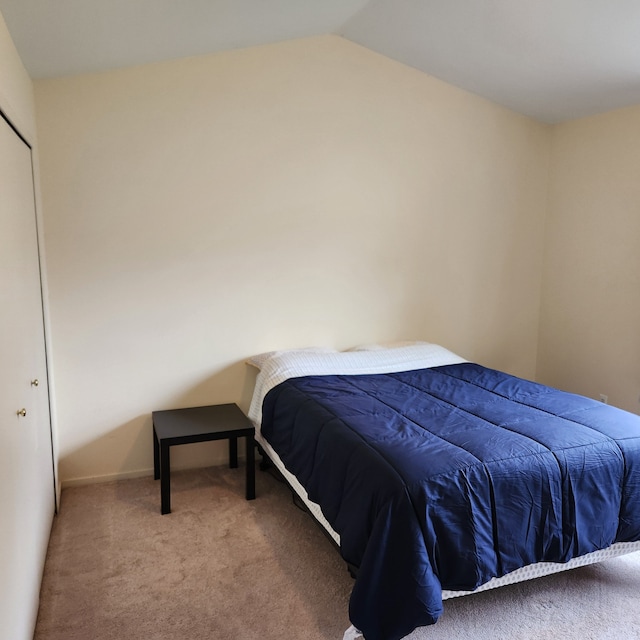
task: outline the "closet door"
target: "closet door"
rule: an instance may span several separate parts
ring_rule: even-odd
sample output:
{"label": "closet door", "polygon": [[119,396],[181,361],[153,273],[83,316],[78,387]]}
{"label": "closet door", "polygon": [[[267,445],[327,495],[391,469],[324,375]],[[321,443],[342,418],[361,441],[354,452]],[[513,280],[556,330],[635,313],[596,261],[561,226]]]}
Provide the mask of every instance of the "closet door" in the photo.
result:
{"label": "closet door", "polygon": [[36,619],[40,584],[55,505],[51,433],[39,258],[36,224],[31,150],[0,114],[0,624],[2,637],[18,640],[31,640]]}

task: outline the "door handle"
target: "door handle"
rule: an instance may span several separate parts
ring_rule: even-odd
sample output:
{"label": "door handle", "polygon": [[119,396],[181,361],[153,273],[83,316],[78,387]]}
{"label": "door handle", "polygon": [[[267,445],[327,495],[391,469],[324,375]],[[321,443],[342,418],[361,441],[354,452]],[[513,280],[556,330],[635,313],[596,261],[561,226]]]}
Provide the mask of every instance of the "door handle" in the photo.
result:
{"label": "door handle", "polygon": [[26,417],[27,413],[27,412],[25,408],[21,408],[23,409],[17,411],[18,418],[19,417]]}
{"label": "door handle", "polygon": [[37,387],[39,384],[39,380],[37,379],[35,379],[31,381],[31,386],[33,386]]}

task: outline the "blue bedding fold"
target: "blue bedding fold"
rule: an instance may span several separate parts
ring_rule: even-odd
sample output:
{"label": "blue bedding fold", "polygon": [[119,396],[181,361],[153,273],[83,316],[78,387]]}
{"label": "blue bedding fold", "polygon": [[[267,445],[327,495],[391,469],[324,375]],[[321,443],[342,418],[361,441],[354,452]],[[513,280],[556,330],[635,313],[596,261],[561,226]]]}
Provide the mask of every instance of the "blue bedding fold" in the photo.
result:
{"label": "blue bedding fold", "polygon": [[561,562],[620,542],[640,540],[640,417],[582,397],[560,391],[470,363],[390,374],[300,377],[287,380],[268,392],[263,404],[262,433],[340,535],[343,559],[360,568],[350,600],[350,620],[370,640],[397,640],[417,627],[435,623],[442,612],[442,590],[472,590],[491,579],[537,561]]}

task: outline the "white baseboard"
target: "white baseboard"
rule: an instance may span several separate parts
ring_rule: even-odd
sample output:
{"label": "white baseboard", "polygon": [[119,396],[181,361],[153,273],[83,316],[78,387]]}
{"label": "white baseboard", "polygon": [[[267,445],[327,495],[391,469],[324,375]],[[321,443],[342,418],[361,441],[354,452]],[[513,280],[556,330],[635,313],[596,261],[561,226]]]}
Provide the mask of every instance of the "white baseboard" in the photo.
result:
{"label": "white baseboard", "polygon": [[78,486],[101,483],[112,482],[120,480],[129,479],[153,475],[153,468],[104,475],[65,479],[60,481],[61,489],[62,491],[67,488]]}
{"label": "white baseboard", "polygon": [[[61,492],[67,488],[85,485],[111,482],[153,475],[154,471],[152,467],[146,469],[102,475],[65,479],[60,481]],[[194,466],[187,464],[179,464],[171,465],[171,472],[215,466],[228,466],[228,460],[214,460],[212,464]],[[238,459],[240,463],[244,463],[245,457],[241,452],[238,452]]]}

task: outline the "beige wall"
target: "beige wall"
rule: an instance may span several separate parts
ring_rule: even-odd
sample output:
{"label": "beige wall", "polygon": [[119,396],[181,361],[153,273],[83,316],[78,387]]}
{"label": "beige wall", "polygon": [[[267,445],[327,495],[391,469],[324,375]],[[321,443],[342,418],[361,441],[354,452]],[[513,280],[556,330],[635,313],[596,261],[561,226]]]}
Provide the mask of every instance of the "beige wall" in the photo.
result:
{"label": "beige wall", "polygon": [[[343,348],[377,339],[418,338],[439,342],[470,358],[532,378],[535,372],[550,129],[339,38],[328,36],[106,73],[36,82],[36,101],[43,170],[62,474],[63,481],[146,471],[152,466],[150,412],[155,409],[230,401],[246,404],[252,374],[242,360],[250,354],[274,348],[319,344]],[[206,464],[224,458],[224,448],[211,444],[176,449],[175,465]]]}
{"label": "beige wall", "polygon": [[596,398],[601,394],[607,395],[610,403],[637,413],[640,409],[640,106],[563,124],[554,128],[543,302],[542,306],[538,376],[541,381]]}

